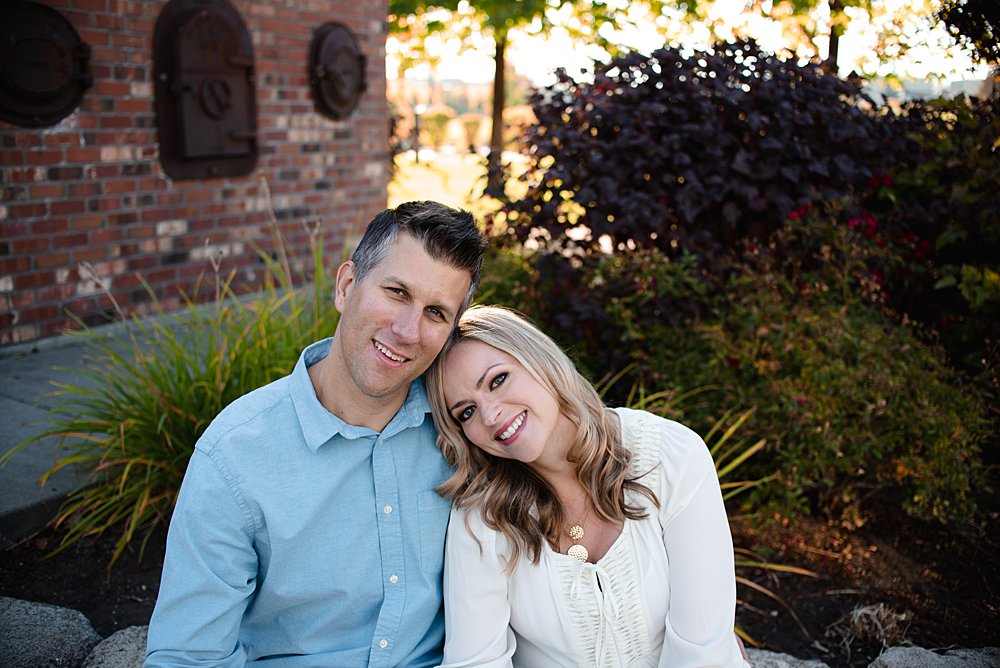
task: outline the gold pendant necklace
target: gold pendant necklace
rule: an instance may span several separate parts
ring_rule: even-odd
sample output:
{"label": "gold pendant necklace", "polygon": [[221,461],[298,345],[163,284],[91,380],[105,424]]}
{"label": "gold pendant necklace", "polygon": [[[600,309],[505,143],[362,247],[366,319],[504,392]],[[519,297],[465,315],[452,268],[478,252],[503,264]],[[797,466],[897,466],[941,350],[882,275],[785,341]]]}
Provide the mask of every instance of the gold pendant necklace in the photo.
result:
{"label": "gold pendant necklace", "polygon": [[585,534],[583,525],[589,515],[590,505],[588,501],[587,506],[587,510],[581,521],[569,527],[567,531],[570,538],[575,543],[569,547],[566,554],[582,562],[586,562],[589,557],[589,553],[586,547],[578,542],[583,539]]}

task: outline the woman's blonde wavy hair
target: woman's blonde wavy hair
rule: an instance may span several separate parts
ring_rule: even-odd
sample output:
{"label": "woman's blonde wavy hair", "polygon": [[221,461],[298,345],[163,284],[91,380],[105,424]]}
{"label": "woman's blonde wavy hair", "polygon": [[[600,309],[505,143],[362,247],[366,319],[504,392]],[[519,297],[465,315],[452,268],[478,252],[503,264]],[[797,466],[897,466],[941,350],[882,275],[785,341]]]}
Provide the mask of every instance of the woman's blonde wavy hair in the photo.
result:
{"label": "woman's blonde wavy hair", "polygon": [[447,461],[456,469],[454,475],[437,489],[442,495],[452,498],[458,507],[479,505],[485,524],[506,536],[512,549],[507,568],[512,571],[522,551],[537,565],[545,541],[556,543],[565,519],[562,506],[550,486],[526,464],[494,456],[471,444],[449,411],[444,397],[443,364],[452,347],[462,340],[480,341],[512,356],[556,399],[559,409],[577,428],[575,443],[570,450],[568,459],[576,465],[578,479],[589,494],[594,509],[603,519],[615,522],[646,517],[644,509],[626,503],[625,491],[637,491],[659,505],[654,491],[628,476],[631,453],[622,445],[619,426],[611,418],[601,398],[557,344],[522,315],[498,306],[474,306],[464,313],[449,344],[427,372],[427,389],[438,433],[438,445]]}

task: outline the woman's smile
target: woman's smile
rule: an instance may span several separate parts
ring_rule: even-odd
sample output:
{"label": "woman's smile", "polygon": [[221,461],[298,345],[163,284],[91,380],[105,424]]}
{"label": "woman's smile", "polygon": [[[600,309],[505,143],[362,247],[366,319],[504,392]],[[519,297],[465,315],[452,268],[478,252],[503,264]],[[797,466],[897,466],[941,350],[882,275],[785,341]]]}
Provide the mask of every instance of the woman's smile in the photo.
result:
{"label": "woman's smile", "polygon": [[508,445],[514,441],[527,416],[527,411],[524,411],[515,417],[506,427],[502,432],[498,432],[495,438],[500,441]]}

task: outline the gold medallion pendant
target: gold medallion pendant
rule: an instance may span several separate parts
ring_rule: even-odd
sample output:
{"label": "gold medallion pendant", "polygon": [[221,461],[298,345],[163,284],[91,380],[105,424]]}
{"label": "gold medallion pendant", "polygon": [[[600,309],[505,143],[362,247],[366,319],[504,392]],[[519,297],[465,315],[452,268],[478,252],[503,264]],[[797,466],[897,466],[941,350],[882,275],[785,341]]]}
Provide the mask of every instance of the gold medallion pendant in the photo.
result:
{"label": "gold medallion pendant", "polygon": [[582,562],[587,562],[589,555],[587,548],[580,544],[573,544],[567,551],[568,555]]}
{"label": "gold medallion pendant", "polygon": [[578,542],[584,537],[584,529],[579,525],[573,525],[568,530],[568,535],[575,543],[567,549],[567,554],[570,556],[582,562],[587,562],[589,555],[587,548]]}

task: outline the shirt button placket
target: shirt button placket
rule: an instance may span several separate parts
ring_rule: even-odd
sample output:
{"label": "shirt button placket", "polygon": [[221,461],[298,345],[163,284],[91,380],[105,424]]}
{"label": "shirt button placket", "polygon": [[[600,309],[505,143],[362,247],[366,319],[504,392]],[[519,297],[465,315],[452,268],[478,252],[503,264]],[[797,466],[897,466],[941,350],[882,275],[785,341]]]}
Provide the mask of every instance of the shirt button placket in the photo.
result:
{"label": "shirt button placket", "polygon": [[399,495],[399,479],[391,447],[381,438],[377,438],[372,454],[372,463],[375,487],[376,508],[381,508],[377,523],[381,551],[382,581],[386,583],[383,601],[378,614],[374,631],[369,664],[374,668],[387,668],[393,659],[393,647],[399,632],[405,598],[404,540],[402,531],[401,502]]}

